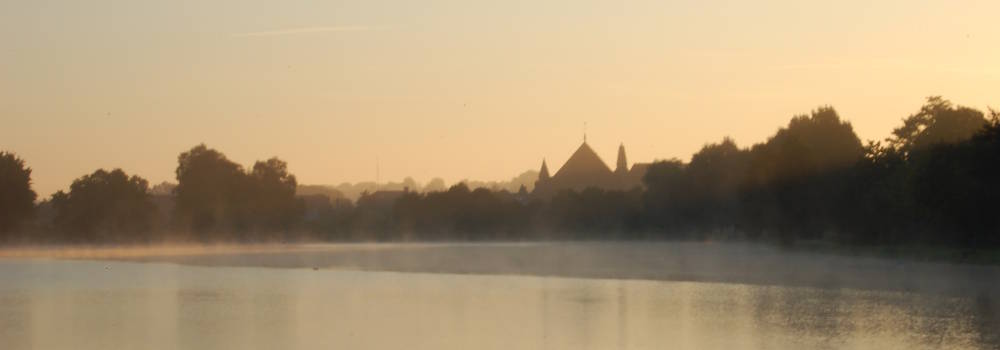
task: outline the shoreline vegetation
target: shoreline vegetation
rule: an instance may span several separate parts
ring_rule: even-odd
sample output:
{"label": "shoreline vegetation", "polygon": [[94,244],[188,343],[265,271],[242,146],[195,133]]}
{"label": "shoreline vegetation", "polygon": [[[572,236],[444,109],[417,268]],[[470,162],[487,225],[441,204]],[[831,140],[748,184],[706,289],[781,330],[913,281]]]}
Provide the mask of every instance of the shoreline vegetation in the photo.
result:
{"label": "shoreline vegetation", "polygon": [[473,188],[463,182],[446,189],[438,182],[432,190],[362,192],[356,200],[338,197],[335,192],[311,187],[308,196],[297,192],[301,187],[285,161],[273,157],[246,168],[202,143],[178,155],[175,184],[150,185],[144,178],[118,169],[99,169],[74,181],[68,188],[40,201],[31,187],[31,170],[27,161],[10,152],[0,152],[0,245],[11,247],[42,246],[135,245],[162,242],[214,243],[307,242],[411,242],[680,241],[695,242],[714,241],[759,242],[800,250],[862,256],[871,255],[995,265],[1000,261],[1000,115],[957,105],[938,97],[930,97],[918,111],[906,117],[887,140],[862,143],[849,124],[829,105],[795,117],[766,141],[742,148],[729,139],[707,144],[687,162],[675,159],[657,161],[650,165],[641,186],[626,191],[591,188],[539,195],[522,186],[520,190]]}

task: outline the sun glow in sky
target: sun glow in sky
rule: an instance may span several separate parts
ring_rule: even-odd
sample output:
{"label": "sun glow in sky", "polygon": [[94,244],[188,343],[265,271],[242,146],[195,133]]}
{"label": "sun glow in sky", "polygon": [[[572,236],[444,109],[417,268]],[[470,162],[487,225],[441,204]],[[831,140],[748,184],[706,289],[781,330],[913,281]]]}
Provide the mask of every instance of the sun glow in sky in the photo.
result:
{"label": "sun glow in sky", "polygon": [[742,147],[762,141],[791,118],[822,105],[833,105],[863,139],[881,139],[933,94],[974,108],[1000,107],[1000,1],[845,1],[821,3],[805,1],[494,1],[442,0],[420,1],[114,0],[0,1],[0,149],[18,153],[32,168],[36,192],[44,197],[97,168],[119,167],[155,182],[172,180],[178,154],[203,141],[244,165],[273,156],[285,159],[302,184],[326,184],[374,180],[377,158],[383,180],[446,178],[449,183],[465,178],[481,180],[506,179],[539,166],[544,156],[557,169],[580,143],[585,121],[590,145],[608,162],[613,161],[619,142],[624,142],[631,161],[689,157],[703,145],[731,135]]}

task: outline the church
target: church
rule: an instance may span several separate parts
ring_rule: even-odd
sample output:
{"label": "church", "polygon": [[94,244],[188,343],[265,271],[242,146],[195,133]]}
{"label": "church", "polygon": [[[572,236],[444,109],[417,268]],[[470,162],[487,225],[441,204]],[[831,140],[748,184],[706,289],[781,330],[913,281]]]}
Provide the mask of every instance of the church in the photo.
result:
{"label": "church", "polygon": [[624,146],[619,145],[616,167],[613,172],[588,144],[585,137],[584,141],[566,162],[554,175],[550,175],[546,162],[543,160],[533,193],[537,197],[549,198],[556,193],[563,190],[570,190],[581,191],[590,187],[608,190],[628,190],[642,186],[642,179],[651,163],[636,163],[629,169]]}

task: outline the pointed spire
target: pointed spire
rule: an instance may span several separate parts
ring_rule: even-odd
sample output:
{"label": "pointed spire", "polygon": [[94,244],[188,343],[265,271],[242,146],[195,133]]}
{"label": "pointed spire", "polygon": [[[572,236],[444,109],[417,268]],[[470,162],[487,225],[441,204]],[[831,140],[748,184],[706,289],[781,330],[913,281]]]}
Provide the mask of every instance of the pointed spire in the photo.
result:
{"label": "pointed spire", "polygon": [[539,174],[539,180],[546,180],[550,179],[550,176],[548,168],[546,162],[543,157],[543,161]]}
{"label": "pointed spire", "polygon": [[619,174],[626,174],[628,171],[627,159],[623,142],[618,149],[617,166],[615,172]]}

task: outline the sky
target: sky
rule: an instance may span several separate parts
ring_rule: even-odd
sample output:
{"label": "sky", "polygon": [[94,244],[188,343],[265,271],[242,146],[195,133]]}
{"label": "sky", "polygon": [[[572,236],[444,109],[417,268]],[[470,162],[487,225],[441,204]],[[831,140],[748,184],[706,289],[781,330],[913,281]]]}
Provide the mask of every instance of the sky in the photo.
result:
{"label": "sky", "polygon": [[244,165],[275,156],[287,161],[301,184],[333,184],[371,180],[398,181],[409,175],[421,183],[440,176],[450,184],[461,179],[502,180],[539,167],[544,157],[554,172],[580,144],[584,135],[606,163],[613,164],[618,145],[624,142],[630,162],[689,157],[706,143],[732,137],[741,147],[763,141],[792,117],[831,104],[864,140],[884,138],[932,94],[975,108],[1000,107],[1000,1],[851,0],[827,2],[793,0],[757,1],[430,0],[426,1],[118,0],[0,0],[0,149],[17,153],[33,170],[34,188],[43,198],[98,168],[120,168],[156,183],[173,180],[178,154],[202,142]]}

